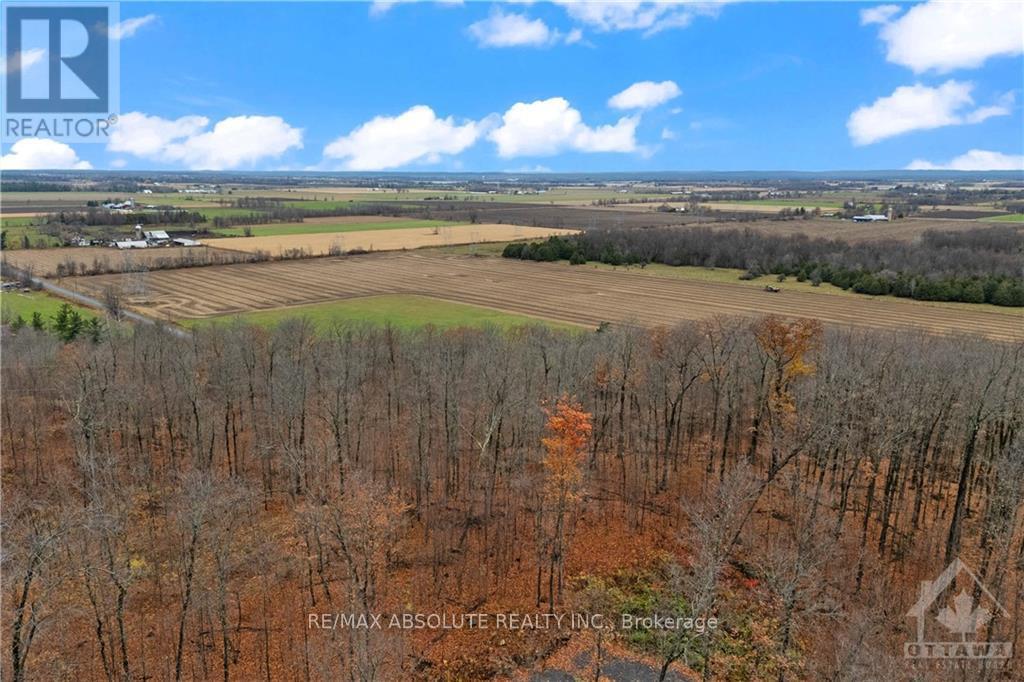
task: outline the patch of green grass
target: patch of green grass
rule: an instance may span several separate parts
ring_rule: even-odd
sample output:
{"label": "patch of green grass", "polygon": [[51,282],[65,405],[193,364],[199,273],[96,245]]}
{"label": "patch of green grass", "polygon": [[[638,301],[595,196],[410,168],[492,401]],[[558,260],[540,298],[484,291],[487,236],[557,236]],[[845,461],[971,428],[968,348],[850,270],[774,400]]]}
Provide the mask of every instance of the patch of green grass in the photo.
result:
{"label": "patch of green grass", "polygon": [[1024,223],[1024,214],[1019,213],[1018,213],[989,217],[979,219],[980,221],[989,222],[1006,222],[1017,223],[1019,222]]}
{"label": "patch of green grass", "polygon": [[[201,208],[191,209],[202,214],[208,218],[219,217],[227,217],[248,216],[254,214],[260,214],[265,212],[258,209],[227,207],[213,207],[211,208]],[[186,205],[185,207],[177,206],[183,210],[190,210]]]}
{"label": "patch of green grass", "polygon": [[[259,225],[249,227],[252,236],[276,236],[302,234],[335,233],[370,230],[382,230],[441,227],[461,224],[453,222],[434,220],[397,220],[376,222],[354,223],[279,223]],[[242,226],[228,228],[212,229],[211,233],[223,236],[244,236],[246,227]]]}
{"label": "patch of green grass", "polygon": [[[11,291],[0,293],[0,317],[5,322],[9,322],[20,315],[28,324],[31,320],[34,312],[39,312],[49,325],[51,324],[59,309],[66,301],[42,291],[35,291],[26,293]],[[71,303],[71,306],[87,319],[97,316],[97,312]]]}
{"label": "patch of green grass", "polygon": [[37,218],[34,216],[26,216],[6,217],[0,216],[0,227],[4,228],[8,228],[31,225]]}
{"label": "patch of green grass", "polygon": [[4,221],[2,229],[5,234],[6,248],[13,250],[23,248],[24,239],[27,235],[31,248],[43,248],[59,246],[59,240],[55,237],[41,233],[38,226],[29,223],[13,224]]}
{"label": "patch of green grass", "polygon": [[420,295],[379,295],[252,312],[216,318],[182,320],[181,325],[190,328],[232,319],[267,327],[273,327],[288,319],[305,317],[322,330],[335,323],[350,323],[374,325],[389,325],[402,329],[416,329],[430,325],[443,329],[462,327],[495,327],[506,330],[527,325],[541,324],[564,330],[579,331],[580,327],[574,325],[525,316],[484,307],[452,302]]}

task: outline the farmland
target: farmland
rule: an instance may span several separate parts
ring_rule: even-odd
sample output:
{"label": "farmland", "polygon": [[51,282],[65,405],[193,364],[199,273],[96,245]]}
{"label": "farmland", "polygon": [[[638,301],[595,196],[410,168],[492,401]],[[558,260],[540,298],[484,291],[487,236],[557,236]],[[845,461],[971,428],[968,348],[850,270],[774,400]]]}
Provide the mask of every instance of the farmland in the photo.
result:
{"label": "farmland", "polygon": [[[272,328],[285,320],[299,318],[308,320],[321,330],[338,323],[352,323],[378,326],[387,325],[402,329],[414,329],[430,325],[442,329],[465,327],[494,327],[505,329],[540,323],[559,329],[572,329],[571,325],[541,318],[509,313],[485,307],[452,302],[424,296],[395,294],[369,296],[237,314],[226,319]],[[189,327],[221,321],[225,318],[181,319],[183,326]]]}
{"label": "farmland", "polygon": [[230,207],[236,198],[244,195],[197,195],[173,193],[165,193],[145,195],[121,191],[109,191],[27,192],[13,191],[5,193],[2,210],[2,214],[37,214],[65,210],[85,209],[87,202],[104,202],[112,199],[132,197],[140,204],[170,205],[187,209]]}
{"label": "farmland", "polygon": [[339,233],[346,232],[401,229],[447,227],[457,224],[452,222],[431,220],[400,220],[382,216],[352,216],[347,217],[309,218],[300,223],[276,223],[260,225],[212,229],[210,233],[221,236],[244,236],[247,229],[253,237],[281,236],[301,234]]}
{"label": "farmland", "polygon": [[715,210],[739,212],[754,211],[769,213],[777,213],[785,209],[805,208],[808,212],[818,207],[825,214],[842,208],[842,201],[833,199],[817,199],[811,198],[806,200],[794,199],[772,199],[719,202],[707,202],[707,206]]}
{"label": "farmland", "polygon": [[[603,321],[629,323],[652,327],[726,314],[750,316],[769,314],[810,317],[841,326],[912,329],[942,333],[979,333],[997,339],[1023,339],[1024,331],[1020,316],[987,309],[947,308],[885,298],[831,296],[801,291],[785,291],[774,295],[740,283],[689,280],[564,265],[429,254],[424,252],[252,264],[154,272],[147,275],[145,297],[129,300],[139,311],[170,320],[219,316],[341,299],[384,294],[414,294],[595,327]],[[68,279],[68,286],[96,297],[108,287],[124,287],[127,281],[121,274]]]}
{"label": "farmland", "polygon": [[396,221],[380,220],[365,222],[361,219],[343,223],[306,222],[288,226],[277,224],[269,225],[264,236],[215,238],[198,247],[167,247],[119,251],[111,248],[81,247],[21,249],[3,252],[3,261],[38,276],[51,277],[63,273],[128,272],[144,268],[155,269],[234,263],[245,258],[242,254],[276,257],[300,253],[306,256],[326,255],[332,252],[353,250],[382,251],[464,244],[480,244],[521,239],[542,239],[552,235],[572,234],[573,230],[502,225],[453,224],[442,221]]}
{"label": "farmland", "polygon": [[96,247],[38,249],[27,249],[4,252],[3,260],[17,268],[30,271],[36,276],[51,277],[57,275],[59,266],[66,272],[115,271],[130,271],[142,268],[163,267],[232,262],[238,259],[229,253],[201,246],[197,247],[166,247],[162,248],[121,250]]}
{"label": "farmland", "polygon": [[219,248],[250,253],[266,253],[276,256],[298,251],[310,256],[325,255],[349,250],[382,251],[408,249],[436,246],[508,241],[522,239],[539,239],[554,235],[572,234],[573,230],[490,224],[447,225],[441,221],[430,227],[402,227],[394,229],[365,229],[349,232],[300,233],[277,236],[264,236],[225,238],[214,243]]}
{"label": "farmland", "polygon": [[[365,190],[360,191],[356,188],[341,188],[349,191],[341,192],[329,190],[332,194],[338,193],[350,201],[430,201],[440,199],[460,201],[491,202],[508,202],[518,204],[538,204],[564,206],[587,206],[597,201],[626,200],[654,200],[667,198],[670,194],[666,191],[621,190],[613,187],[587,186],[566,186],[549,188],[542,192],[525,192],[518,194],[511,194],[507,192],[467,191],[441,189],[433,190],[408,190],[400,192],[369,192]],[[326,191],[318,189],[313,194],[315,198]],[[314,198],[313,202],[323,205],[329,202],[318,201]],[[307,203],[295,201],[291,205],[301,205]]]}
{"label": "farmland", "polygon": [[[851,298],[863,298],[862,294],[827,283],[823,283],[816,285],[809,281],[799,281],[791,276],[780,281],[773,275],[765,275],[752,278],[741,269],[686,266],[671,266],[658,263],[652,263],[642,266],[616,266],[598,262],[589,262],[578,267],[614,272],[621,272],[652,277],[733,284],[760,291],[767,285],[775,286],[786,292],[797,292]],[[1008,307],[977,303],[942,302],[934,301],[916,301],[915,305],[925,305],[943,308],[949,311],[958,309],[974,311],[988,311],[1003,315],[1011,315],[1020,317],[1024,325],[1024,308]]]}
{"label": "farmland", "polygon": [[687,227],[698,225],[714,230],[749,229],[777,235],[803,234],[812,237],[834,238],[854,242],[884,239],[913,240],[927,230],[956,231],[976,229],[979,222],[971,220],[912,218],[883,223],[856,223],[836,218],[818,218],[770,219],[755,211],[744,217],[734,212],[704,215],[648,210],[621,210],[617,207],[560,207],[539,205],[498,203],[491,205],[474,202],[439,202],[421,207],[420,216],[433,219],[470,222],[474,219],[481,223],[509,223],[523,225],[586,229],[601,228]]}

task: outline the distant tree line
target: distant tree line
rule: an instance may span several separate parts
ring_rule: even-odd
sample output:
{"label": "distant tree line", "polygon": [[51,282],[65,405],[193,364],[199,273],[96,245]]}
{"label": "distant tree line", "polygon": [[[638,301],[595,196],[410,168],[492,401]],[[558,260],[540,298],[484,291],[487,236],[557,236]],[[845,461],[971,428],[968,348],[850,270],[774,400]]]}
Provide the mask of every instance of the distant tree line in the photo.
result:
{"label": "distant tree line", "polygon": [[243,209],[252,209],[252,213],[236,215],[214,216],[211,221],[212,228],[222,228],[245,225],[268,224],[283,222],[302,222],[307,218],[386,215],[390,216],[403,217],[413,215],[417,210],[401,205],[381,202],[375,203],[352,202],[348,204],[315,208],[287,205],[280,199],[266,198],[239,198],[235,203],[235,207]]}
{"label": "distant tree line", "polygon": [[96,226],[116,226],[142,224],[147,225],[188,225],[207,222],[206,216],[200,212],[177,209],[170,209],[143,211],[128,213],[119,212],[96,208],[90,208],[85,211],[64,211],[47,214],[44,219],[45,224]]}
{"label": "distant tree line", "polygon": [[246,214],[215,216],[210,220],[209,228],[224,228],[242,225],[260,225],[281,222],[302,222],[303,216],[302,210],[283,208],[266,211],[256,211]]}
{"label": "distant tree line", "polygon": [[49,192],[100,191],[123,192],[129,194],[139,192],[143,187],[134,181],[99,181],[90,183],[88,187],[81,187],[79,177],[74,184],[65,182],[38,180],[30,178],[25,179],[5,177],[3,182],[5,191],[16,192]]}
{"label": "distant tree line", "polygon": [[11,192],[59,192],[72,191],[72,186],[68,184],[33,180],[15,180],[4,178],[4,190]]}
{"label": "distant tree line", "polygon": [[543,242],[509,244],[503,252],[504,257],[541,261],[567,260],[575,264],[596,261],[613,265],[660,264],[744,269],[753,277],[769,274],[792,277],[817,284],[824,282],[860,293],[903,297],[921,300],[990,303],[1002,306],[1024,306],[1024,232],[1011,225],[956,232],[926,231],[916,243],[887,240],[856,243],[798,235],[778,236],[750,230],[714,230],[707,228],[594,229],[573,237],[552,237]]}

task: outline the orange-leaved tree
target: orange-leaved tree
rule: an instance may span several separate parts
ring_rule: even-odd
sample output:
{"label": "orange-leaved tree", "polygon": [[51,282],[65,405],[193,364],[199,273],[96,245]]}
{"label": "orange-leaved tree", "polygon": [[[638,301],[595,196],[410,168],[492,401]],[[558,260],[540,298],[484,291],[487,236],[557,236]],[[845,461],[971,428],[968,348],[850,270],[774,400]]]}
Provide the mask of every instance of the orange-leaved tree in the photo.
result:
{"label": "orange-leaved tree", "polygon": [[[548,559],[548,607],[553,609],[556,592],[560,595],[562,589],[567,515],[580,496],[586,445],[592,430],[591,415],[583,410],[581,405],[568,397],[564,396],[557,401],[554,409],[545,408],[547,436],[541,440],[546,452],[543,462],[545,474],[545,508],[549,513],[549,531],[543,541]],[[538,604],[540,600],[540,584],[541,566],[538,564]]]}
{"label": "orange-leaved tree", "polygon": [[760,348],[767,358],[771,366],[768,395],[773,407],[780,409],[784,412],[791,413],[795,409],[791,393],[792,381],[798,377],[814,374],[815,366],[806,356],[819,348],[824,333],[820,321],[808,319],[800,319],[789,322],[775,316],[768,316],[759,321],[755,327],[755,336]]}
{"label": "orange-leaved tree", "polygon": [[[808,356],[820,348],[823,337],[823,326],[818,320],[804,319],[788,321],[776,316],[768,316],[755,323],[753,330],[762,358],[761,390],[749,453],[752,459],[755,455],[760,434],[762,417],[766,416],[770,432],[776,437],[795,414],[796,408],[792,392],[793,383],[798,377],[812,375],[815,371],[815,366]],[[772,438],[771,470],[775,470],[778,464],[777,439]]]}

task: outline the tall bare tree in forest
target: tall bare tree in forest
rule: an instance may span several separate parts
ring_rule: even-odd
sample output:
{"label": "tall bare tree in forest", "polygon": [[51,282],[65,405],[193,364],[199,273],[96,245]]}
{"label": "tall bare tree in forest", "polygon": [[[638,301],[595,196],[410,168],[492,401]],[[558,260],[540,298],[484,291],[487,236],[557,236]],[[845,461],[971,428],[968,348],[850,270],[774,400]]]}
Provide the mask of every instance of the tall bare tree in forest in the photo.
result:
{"label": "tall bare tree in forest", "polygon": [[9,647],[11,680],[18,682],[28,679],[28,660],[36,637],[57,615],[50,604],[55,592],[63,587],[67,575],[58,560],[64,544],[77,523],[75,517],[56,500],[48,500],[44,506],[28,500],[6,495],[3,522],[4,549],[2,562],[7,618],[4,628]]}
{"label": "tall bare tree in forest", "polygon": [[[677,567],[670,573],[668,595],[672,600],[670,606],[684,605],[681,617],[710,619],[717,616],[722,575],[732,554],[735,540],[743,530],[751,505],[755,503],[759,492],[760,482],[752,467],[740,465],[727,474],[725,479],[696,499],[684,498],[680,503],[681,511],[693,531],[686,536],[693,547],[693,556],[687,571]],[[692,652],[700,655],[704,680],[711,680],[713,673],[713,652],[716,632],[713,628],[697,634],[686,629],[670,629],[655,633],[662,662],[658,682],[666,678],[672,664]]]}
{"label": "tall bare tree in forest", "polygon": [[[339,561],[346,590],[346,606],[351,613],[368,617],[377,611],[382,599],[385,574],[392,557],[398,535],[404,525],[408,507],[394,494],[362,477],[351,476],[346,478],[344,496],[327,502],[320,509],[323,519],[324,541],[333,557]],[[381,632],[365,628],[346,628],[348,657],[344,673],[350,680],[362,682],[389,678],[390,674],[383,668],[384,662],[390,660],[387,641]]]}

